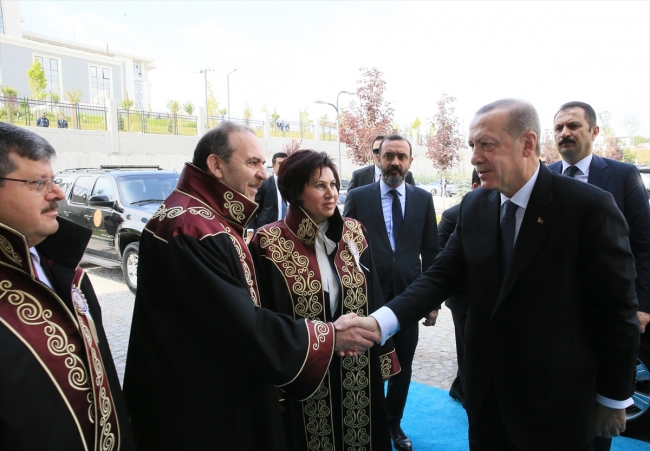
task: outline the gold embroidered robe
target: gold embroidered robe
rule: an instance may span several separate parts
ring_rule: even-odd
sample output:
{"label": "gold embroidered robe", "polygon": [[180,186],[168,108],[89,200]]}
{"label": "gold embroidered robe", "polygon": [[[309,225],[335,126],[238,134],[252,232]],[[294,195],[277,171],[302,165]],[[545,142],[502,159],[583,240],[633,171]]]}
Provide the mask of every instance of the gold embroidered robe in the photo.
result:
{"label": "gold embroidered robe", "polygon": [[[360,316],[366,316],[384,304],[367,240],[362,224],[352,218],[342,218],[337,209],[329,221],[327,236],[337,244],[332,259],[341,287],[337,310],[331,313],[323,289],[314,245],[318,227],[300,207],[291,205],[285,219],[265,226],[257,230],[250,246],[257,269],[261,299],[264,304],[275,311],[291,315],[295,318],[306,318],[323,321],[332,321],[342,314],[353,312]],[[303,450],[359,451],[364,450],[391,450],[382,381],[400,370],[391,342],[381,347],[375,347],[358,357],[339,357],[333,354],[328,370],[317,391],[306,400],[287,394],[285,402],[285,418],[288,446],[292,451]]]}
{"label": "gold embroidered robe", "polygon": [[[0,451],[46,450],[87,451],[123,451],[135,449],[125,405],[110,349],[102,325],[101,309],[89,280],[78,266],[92,231],[59,217],[59,230],[37,246],[43,269],[52,285],[52,289],[37,279],[25,236],[0,222]],[[94,327],[75,307],[88,308]]]}
{"label": "gold embroidered robe", "polygon": [[258,205],[205,172],[188,163],[181,174],[176,190],[165,200],[146,226],[140,244],[138,283],[126,368],[124,388],[140,450],[179,449],[285,450],[278,385],[299,396],[308,396],[319,386],[334,348],[334,325],[322,322],[299,320],[261,308],[254,266],[241,233]]}

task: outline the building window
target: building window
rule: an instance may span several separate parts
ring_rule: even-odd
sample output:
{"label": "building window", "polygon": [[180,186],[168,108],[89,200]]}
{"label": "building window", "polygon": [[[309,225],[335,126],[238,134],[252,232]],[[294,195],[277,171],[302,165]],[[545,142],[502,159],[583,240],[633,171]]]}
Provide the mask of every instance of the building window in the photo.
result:
{"label": "building window", "polygon": [[91,96],[94,103],[103,103],[105,99],[111,98],[110,79],[110,69],[96,66],[90,66]]}
{"label": "building window", "polygon": [[134,76],[142,78],[142,66],[140,62],[134,62]]}
{"label": "building window", "polygon": [[134,80],[135,88],[135,104],[137,109],[141,110],[145,109],[143,107],[144,102],[143,95],[143,85],[142,81],[138,80]]}
{"label": "building window", "polygon": [[60,94],[60,83],[59,60],[42,56],[36,56],[35,58],[41,65],[44,71],[47,82],[47,90],[52,93]]}
{"label": "building window", "polygon": [[0,3],[0,34],[5,34],[4,27],[4,21],[1,1]]}

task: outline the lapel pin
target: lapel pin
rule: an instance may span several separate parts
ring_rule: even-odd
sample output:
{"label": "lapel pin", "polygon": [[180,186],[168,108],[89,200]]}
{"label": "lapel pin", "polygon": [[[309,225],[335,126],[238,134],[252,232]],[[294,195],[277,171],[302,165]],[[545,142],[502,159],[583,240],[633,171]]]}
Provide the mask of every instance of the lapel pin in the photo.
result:
{"label": "lapel pin", "polygon": [[540,225],[543,225],[544,223],[543,219],[540,216],[537,221]]}

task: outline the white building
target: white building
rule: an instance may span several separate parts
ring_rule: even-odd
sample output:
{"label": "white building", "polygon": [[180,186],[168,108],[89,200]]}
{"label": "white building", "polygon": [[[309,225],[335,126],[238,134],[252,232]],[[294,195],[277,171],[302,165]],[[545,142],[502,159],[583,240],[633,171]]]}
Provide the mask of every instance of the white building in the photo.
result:
{"label": "white building", "polygon": [[26,72],[37,58],[44,69],[48,84],[46,91],[57,93],[62,102],[67,102],[66,90],[80,90],[82,94],[81,102],[103,104],[106,98],[114,98],[118,105],[127,95],[135,101],[136,109],[146,109],[151,100],[150,86],[147,73],[157,67],[152,58],[106,48],[91,46],[72,41],[53,38],[21,30],[24,19],[21,17],[19,2],[15,0],[0,0],[0,86],[10,86],[18,90],[19,97],[26,97],[30,95],[29,82]]}

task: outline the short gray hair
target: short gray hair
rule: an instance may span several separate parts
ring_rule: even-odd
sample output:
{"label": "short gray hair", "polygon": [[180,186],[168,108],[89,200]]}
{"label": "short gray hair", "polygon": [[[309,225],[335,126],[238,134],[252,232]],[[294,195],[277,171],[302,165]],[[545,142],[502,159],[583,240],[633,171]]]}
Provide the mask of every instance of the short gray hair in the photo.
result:
{"label": "short gray hair", "polygon": [[521,138],[527,131],[532,131],[536,134],[537,138],[535,151],[537,156],[541,156],[541,146],[540,142],[541,136],[541,130],[540,123],[537,111],[532,104],[524,100],[508,98],[500,99],[484,106],[477,110],[475,114],[478,115],[486,113],[495,109],[503,109],[507,110],[508,118],[506,123],[503,128],[510,135],[517,140]]}
{"label": "short gray hair", "polygon": [[228,163],[235,150],[230,144],[229,135],[235,132],[248,132],[253,133],[251,129],[242,125],[228,121],[224,121],[216,127],[207,132],[199,141],[195,149],[192,163],[203,171],[207,171],[207,158],[213,154],[219,156],[224,162]]}
{"label": "short gray hair", "polygon": [[[56,152],[52,146],[43,138],[37,134],[25,129],[4,122],[0,122],[0,177],[5,177],[9,174],[17,169],[16,165],[11,159],[9,155],[13,152],[20,157],[29,159],[33,161],[44,161],[49,162],[56,157]],[[3,181],[0,181],[0,186],[3,186]]]}

